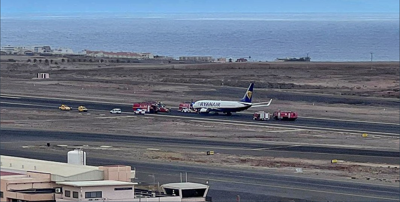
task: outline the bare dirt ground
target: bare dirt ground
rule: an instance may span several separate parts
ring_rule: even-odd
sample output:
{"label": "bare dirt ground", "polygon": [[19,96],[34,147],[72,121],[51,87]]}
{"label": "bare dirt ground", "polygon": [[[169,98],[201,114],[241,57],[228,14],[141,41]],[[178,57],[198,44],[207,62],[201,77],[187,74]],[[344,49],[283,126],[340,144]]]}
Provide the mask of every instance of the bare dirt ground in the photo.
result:
{"label": "bare dirt ground", "polygon": [[[273,111],[277,109],[298,111],[301,116],[399,123],[399,106],[391,103],[397,103],[399,96],[399,63],[391,62],[357,63],[240,63],[184,65],[126,64],[122,65],[98,64],[71,64],[51,65],[1,62],[1,93],[95,100],[128,104],[139,101],[160,100],[172,107],[177,107],[179,102],[201,99],[239,99],[250,82],[256,82],[255,101],[260,102],[273,98],[273,103],[270,108],[264,110]],[[180,138],[196,138],[214,140],[257,142],[321,145],[329,145],[335,147],[348,147],[385,150],[399,150],[399,139],[391,137],[379,137],[371,136],[364,138],[359,135],[345,133],[307,130],[288,130],[283,133],[276,127],[250,127],[225,124],[214,124],[191,121],[182,121],[151,116],[141,117],[110,118],[102,112],[93,111],[85,114],[74,112],[62,112],[55,109],[40,109],[8,108],[2,107],[1,112],[2,120],[1,127],[49,130],[154,136],[164,136]],[[323,173],[338,177],[354,177],[361,180],[386,181],[390,183],[398,181],[399,166],[397,161],[392,165],[364,164],[356,162],[342,162],[335,164],[325,161],[300,158],[280,158],[249,156],[240,156],[222,153],[218,153],[211,158],[204,155],[204,151],[194,148],[166,148],[159,150],[149,150],[143,147],[134,149],[125,145],[113,145],[114,150],[99,149],[95,146],[88,146],[87,150],[97,150],[103,155],[120,156],[122,152],[127,152],[144,160],[217,165],[261,169],[273,169],[282,172],[293,172],[293,168],[302,168],[305,175],[316,175]],[[319,95],[345,100],[338,103],[330,103],[320,99]],[[38,72],[50,72],[50,79],[42,80],[34,78]],[[297,96],[310,96],[303,100],[289,99]],[[348,100],[359,100],[362,104],[346,102]],[[289,95],[288,99],[272,96]],[[29,149],[44,149],[34,145]],[[53,148],[59,150],[66,148]]]}

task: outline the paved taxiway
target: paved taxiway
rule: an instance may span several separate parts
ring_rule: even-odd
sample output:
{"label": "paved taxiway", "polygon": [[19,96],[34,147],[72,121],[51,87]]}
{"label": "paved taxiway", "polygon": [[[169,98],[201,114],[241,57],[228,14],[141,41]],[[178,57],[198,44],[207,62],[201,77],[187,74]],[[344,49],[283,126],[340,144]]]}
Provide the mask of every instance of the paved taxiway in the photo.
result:
{"label": "paved taxiway", "polygon": [[40,141],[46,142],[51,141],[78,141],[86,143],[95,142],[133,142],[144,145],[149,145],[149,143],[162,147],[166,144],[178,147],[191,147],[204,148],[204,150],[214,150],[215,152],[228,154],[243,155],[265,156],[282,157],[294,157],[298,158],[302,156],[312,159],[317,159],[330,161],[332,159],[338,159],[346,161],[381,163],[386,163],[391,164],[398,161],[400,156],[400,151],[383,151],[349,148],[338,148],[323,146],[306,146],[308,145],[279,144],[240,142],[235,142],[208,140],[175,138],[165,137],[158,137],[136,136],[120,134],[116,135],[93,133],[61,132],[59,131],[47,131],[25,130],[7,129],[1,128],[1,139],[2,143],[7,142]]}
{"label": "paved taxiway", "polygon": [[[236,196],[240,195],[242,201],[288,201],[288,199],[294,199],[294,201],[398,201],[399,197],[398,193],[399,189],[398,185],[386,185],[375,183],[359,183],[348,180],[331,180],[320,178],[309,178],[300,174],[290,174],[284,175],[278,172],[234,169],[230,168],[225,168],[167,163],[153,163],[138,161],[135,159],[112,159],[105,157],[96,156],[89,154],[87,162],[91,165],[113,165],[118,164],[129,165],[137,170],[137,176],[139,180],[147,179],[148,183],[153,181],[150,177],[154,176],[156,182],[164,183],[168,182],[179,181],[179,174],[187,172],[189,181],[204,183],[208,181],[211,187],[209,195],[213,197],[213,201],[232,201],[236,200]],[[16,148],[11,145],[1,147],[0,154],[5,155],[9,155],[46,160],[65,162],[66,158],[66,154],[62,153],[41,151],[29,152]]]}

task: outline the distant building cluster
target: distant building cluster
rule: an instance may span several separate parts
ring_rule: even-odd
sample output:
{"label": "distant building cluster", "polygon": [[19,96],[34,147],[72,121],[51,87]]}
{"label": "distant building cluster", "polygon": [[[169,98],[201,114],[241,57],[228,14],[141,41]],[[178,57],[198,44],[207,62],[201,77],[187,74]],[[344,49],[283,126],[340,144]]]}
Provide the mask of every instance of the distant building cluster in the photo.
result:
{"label": "distant building cluster", "polygon": [[[226,58],[218,58],[214,59],[213,57],[209,56],[182,56],[178,58],[180,59],[178,60],[183,61],[187,61],[204,62],[212,62],[221,63],[232,62],[235,61],[231,58],[227,60]],[[245,58],[239,58],[234,62],[247,62],[249,61]]]}
{"label": "distant building cluster", "polygon": [[181,56],[180,58],[179,56],[179,60],[184,61],[192,61],[207,62],[212,62],[215,60],[210,56]]}
{"label": "distant building cluster", "polygon": [[90,57],[101,58],[117,58],[136,59],[154,59],[154,55],[150,53],[142,53],[124,52],[113,52],[99,51],[95,51],[85,50],[81,53],[83,54]]}
{"label": "distant building cluster", "polygon": [[[76,53],[72,49],[68,48],[58,48],[52,49],[49,45],[37,46],[13,46],[10,45],[1,47],[0,55],[15,55],[38,56],[36,55],[45,56],[53,56],[51,55],[60,56],[82,57],[97,58],[100,60],[108,61],[112,61],[117,60],[117,61],[140,60],[155,59],[162,60],[177,61],[174,58],[165,56],[154,55],[151,53],[120,52],[115,52],[86,50]],[[227,60],[227,58],[214,58],[211,56],[180,56],[178,60],[184,62],[212,62],[221,63],[232,62],[235,61],[231,58]],[[247,62],[247,59],[243,58],[239,58],[234,62]]]}
{"label": "distant building cluster", "polygon": [[2,55],[26,55],[45,54],[52,54],[56,55],[69,54],[74,54],[74,52],[69,48],[63,48],[51,49],[51,47],[47,45],[41,46],[13,46],[7,45],[9,46],[5,46],[1,47],[1,51],[0,49]]}

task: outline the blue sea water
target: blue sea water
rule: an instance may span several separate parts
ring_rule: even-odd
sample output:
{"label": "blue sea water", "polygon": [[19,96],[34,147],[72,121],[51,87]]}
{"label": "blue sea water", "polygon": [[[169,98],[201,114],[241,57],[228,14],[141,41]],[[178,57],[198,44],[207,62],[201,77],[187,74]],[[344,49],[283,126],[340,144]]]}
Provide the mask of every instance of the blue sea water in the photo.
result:
{"label": "blue sea water", "polygon": [[85,49],[93,50],[116,51],[150,52],[156,55],[162,55],[174,57],[195,55],[232,58],[249,57],[255,61],[271,61],[283,57],[302,57],[309,54],[313,61],[369,61],[373,52],[373,61],[399,61],[399,14],[231,14],[118,14],[103,13],[81,14],[11,15],[1,17],[1,45],[49,45],[53,47],[65,47],[72,48],[76,53]]}

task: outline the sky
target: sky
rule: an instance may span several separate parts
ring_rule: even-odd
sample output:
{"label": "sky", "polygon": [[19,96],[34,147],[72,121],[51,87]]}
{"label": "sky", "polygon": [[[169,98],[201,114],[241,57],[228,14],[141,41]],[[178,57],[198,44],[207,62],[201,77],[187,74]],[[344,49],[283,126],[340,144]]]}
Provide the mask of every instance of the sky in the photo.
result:
{"label": "sky", "polygon": [[95,13],[99,12],[122,13],[317,13],[395,13],[399,13],[399,0],[1,0],[1,15],[9,14],[64,13]]}

